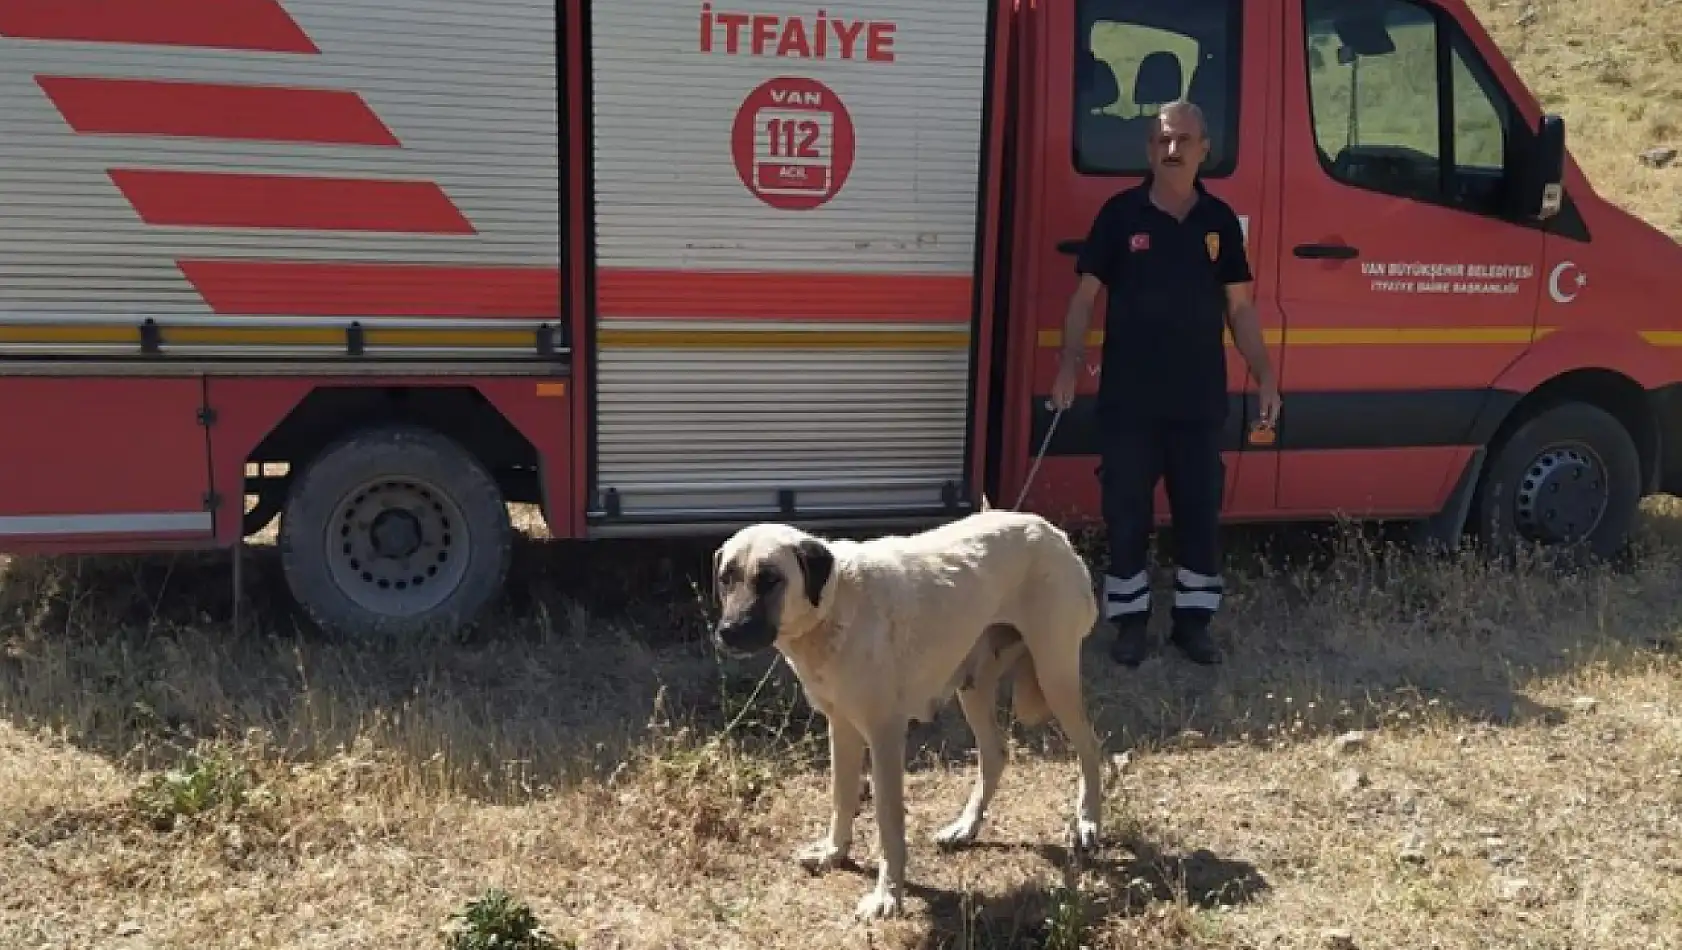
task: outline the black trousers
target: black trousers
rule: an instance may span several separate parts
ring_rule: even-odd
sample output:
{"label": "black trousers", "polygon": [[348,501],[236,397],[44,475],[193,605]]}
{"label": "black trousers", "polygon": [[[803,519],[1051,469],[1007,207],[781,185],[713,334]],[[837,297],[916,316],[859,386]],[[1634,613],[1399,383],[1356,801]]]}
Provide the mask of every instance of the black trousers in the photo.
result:
{"label": "black trousers", "polygon": [[1146,622],[1152,613],[1147,558],[1154,517],[1154,490],[1159,479],[1164,480],[1174,534],[1177,570],[1172,617],[1176,627],[1206,625],[1219,608],[1223,587],[1219,569],[1219,520],[1225,481],[1225,466],[1220,454],[1223,425],[1219,422],[1107,421],[1099,471],[1103,514],[1109,539],[1110,563],[1105,581],[1104,617],[1121,624]]}

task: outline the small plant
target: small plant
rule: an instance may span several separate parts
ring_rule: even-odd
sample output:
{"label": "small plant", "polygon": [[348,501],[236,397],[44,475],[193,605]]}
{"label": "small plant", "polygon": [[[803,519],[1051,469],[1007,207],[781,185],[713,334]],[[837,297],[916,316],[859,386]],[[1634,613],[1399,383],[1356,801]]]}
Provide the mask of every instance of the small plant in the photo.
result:
{"label": "small plant", "polygon": [[194,818],[217,809],[237,810],[246,804],[249,788],[249,775],[239,761],[225,749],[216,748],[207,753],[191,752],[184,764],[153,776],[134,791],[131,801],[137,812],[153,827],[165,831],[173,829],[178,821]]}
{"label": "small plant", "polygon": [[537,920],[535,915],[525,903],[514,898],[502,889],[492,888],[451,916],[451,924],[446,931],[446,950],[577,950],[576,941],[551,936]]}
{"label": "small plant", "polygon": [[1044,950],[1086,950],[1087,899],[1077,888],[1064,885],[1054,888],[1049,892],[1044,923],[1045,931]]}

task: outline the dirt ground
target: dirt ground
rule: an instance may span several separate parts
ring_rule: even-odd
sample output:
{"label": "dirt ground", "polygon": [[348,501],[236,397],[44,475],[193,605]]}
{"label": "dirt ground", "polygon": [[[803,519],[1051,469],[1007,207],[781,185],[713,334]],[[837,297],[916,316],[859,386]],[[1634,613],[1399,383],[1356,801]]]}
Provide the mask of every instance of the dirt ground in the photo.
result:
{"label": "dirt ground", "polygon": [[447,917],[489,886],[507,888],[554,931],[590,948],[1281,947],[1682,947],[1682,587],[1682,504],[1666,497],[1649,506],[1631,562],[1579,572],[1392,553],[1363,533],[1238,532],[1233,589],[1220,630],[1230,662],[1211,671],[1159,654],[1134,672],[1112,666],[1093,643],[1085,677],[1111,765],[1102,851],[1078,863],[1061,846],[1076,775],[1057,732],[1016,730],[1011,766],[982,841],[953,855],[937,852],[928,836],[961,807],[972,775],[971,745],[956,708],[915,732],[908,790],[911,900],[907,919],[869,926],[848,917],[874,872],[874,824],[867,804],[858,828],[857,867],[813,878],[789,859],[825,823],[824,729],[780,666],[721,663],[705,644],[704,545],[521,545],[511,597],[485,631],[445,642],[345,645],[301,631],[272,558],[259,549],[249,575],[253,629],[228,630],[225,558],[12,560],[0,606],[0,946],[28,948],[438,947]]}

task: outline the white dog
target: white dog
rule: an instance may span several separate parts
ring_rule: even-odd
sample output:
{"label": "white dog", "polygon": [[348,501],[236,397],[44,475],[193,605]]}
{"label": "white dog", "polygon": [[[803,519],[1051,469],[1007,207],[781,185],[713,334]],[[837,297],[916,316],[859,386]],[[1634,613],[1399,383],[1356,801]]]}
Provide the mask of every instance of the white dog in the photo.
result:
{"label": "white dog", "polygon": [[868,745],[881,860],[876,887],[857,906],[861,917],[895,917],[903,911],[905,859],[903,776],[907,729],[912,720],[928,722],[954,691],[977,743],[980,773],[961,816],[934,836],[941,845],[968,843],[978,834],[1006,763],[1004,744],[995,713],[998,686],[1012,672],[1016,717],[1033,726],[1053,713],[1078,753],[1080,776],[1072,831],[1076,847],[1089,848],[1097,843],[1100,814],[1100,745],[1084,709],[1080,649],[1098,617],[1089,571],[1063,531],[1038,515],[986,510],[920,534],[867,541],[823,540],[788,525],[760,524],[737,531],[713,554],[714,579],[723,610],[712,637],[723,652],[742,656],[775,647],[791,664],[811,703],[828,720],[831,758],[831,812],[828,836],[796,854],[811,871],[827,869],[848,856]]}

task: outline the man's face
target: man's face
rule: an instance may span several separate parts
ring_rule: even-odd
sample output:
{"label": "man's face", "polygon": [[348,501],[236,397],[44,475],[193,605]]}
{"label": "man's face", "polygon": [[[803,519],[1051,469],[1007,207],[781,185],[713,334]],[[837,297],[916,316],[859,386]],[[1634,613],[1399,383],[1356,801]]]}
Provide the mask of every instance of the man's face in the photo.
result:
{"label": "man's face", "polygon": [[1194,178],[1208,151],[1208,143],[1202,133],[1196,118],[1175,110],[1160,117],[1148,147],[1150,165],[1156,176],[1176,182],[1188,182]]}

